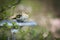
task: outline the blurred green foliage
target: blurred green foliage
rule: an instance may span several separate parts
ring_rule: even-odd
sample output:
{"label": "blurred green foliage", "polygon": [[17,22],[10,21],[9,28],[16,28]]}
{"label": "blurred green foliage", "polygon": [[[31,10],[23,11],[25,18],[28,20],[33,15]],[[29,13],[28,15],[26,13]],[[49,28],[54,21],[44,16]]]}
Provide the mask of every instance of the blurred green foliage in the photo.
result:
{"label": "blurred green foliage", "polygon": [[[35,27],[28,27],[28,29],[25,29],[25,30],[23,28],[19,29],[19,31],[17,33],[15,33],[15,38],[16,38],[16,40],[54,40],[52,34],[45,29],[43,29],[42,27],[36,26]],[[11,27],[9,25],[7,25],[7,23],[4,24],[4,26],[2,28],[0,28],[0,40],[7,40],[8,36],[10,37],[10,40],[12,40],[12,38],[11,38],[12,36],[11,36],[12,34],[11,34],[11,28],[18,29],[19,26],[17,26],[15,22],[13,22],[13,26]],[[44,33],[47,33],[48,32],[48,34],[46,34],[48,36],[44,37],[43,35],[44,35]],[[43,30],[41,30],[42,28]],[[17,28],[16,28],[17,27]],[[44,30],[44,31],[43,31]]]}
{"label": "blurred green foliage", "polygon": [[11,7],[16,5],[20,3],[21,0],[0,0],[0,12],[2,12],[9,8],[11,8]]}
{"label": "blurred green foliage", "polygon": [[15,7],[15,6],[19,4],[21,0],[0,0],[0,20],[7,19],[13,14],[13,11],[12,11]]}

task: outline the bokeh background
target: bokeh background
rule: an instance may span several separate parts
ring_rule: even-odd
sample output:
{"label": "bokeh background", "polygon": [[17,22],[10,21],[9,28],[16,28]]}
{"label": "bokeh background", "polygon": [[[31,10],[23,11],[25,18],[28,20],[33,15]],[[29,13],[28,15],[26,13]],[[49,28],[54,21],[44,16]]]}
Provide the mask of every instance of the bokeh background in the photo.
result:
{"label": "bokeh background", "polygon": [[[2,21],[3,20],[7,20],[7,19],[11,20],[13,18],[18,14],[21,13],[21,10],[20,12],[18,6],[22,5],[27,8],[29,7],[32,9],[30,11],[32,12],[27,15],[29,15],[29,19],[30,19],[36,22],[38,24],[36,26],[32,27],[28,26],[30,27],[25,26],[18,31],[20,32],[15,33],[15,36],[16,40],[53,40],[49,31],[50,27],[51,26],[49,22],[50,22],[50,19],[55,18],[59,18],[60,17],[59,13],[60,14],[59,10],[60,12],[59,8],[60,10],[59,6],[60,8],[59,4],[60,6],[60,1],[58,0],[20,0],[20,2],[15,5],[14,3],[15,3],[18,1],[16,0],[11,1],[13,0],[0,0],[0,20]],[[12,28],[9,28],[10,26],[6,24],[3,24],[5,25],[1,28],[0,29],[0,40],[7,40],[8,36],[10,37],[10,40],[12,40],[12,36],[10,35],[12,35],[10,29]],[[15,25],[15,27],[18,27],[18,26]],[[4,5],[4,3],[5,3],[5,4]],[[18,10],[18,13],[17,12]],[[16,28],[16,29],[17,29],[18,28]]]}

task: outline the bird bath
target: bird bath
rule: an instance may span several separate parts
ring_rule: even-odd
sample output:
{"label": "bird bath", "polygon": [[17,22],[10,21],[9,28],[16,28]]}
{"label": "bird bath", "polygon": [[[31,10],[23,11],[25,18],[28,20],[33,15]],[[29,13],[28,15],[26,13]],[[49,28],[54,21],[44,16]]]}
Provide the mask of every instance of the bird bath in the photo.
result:
{"label": "bird bath", "polygon": [[[14,22],[20,27],[29,26],[30,27],[31,26],[32,27],[37,25],[36,22],[32,21],[22,22],[18,22],[15,20],[4,20],[0,21],[0,26],[2,26],[6,23],[8,24],[6,25],[13,26],[12,22]],[[12,35],[12,40],[16,40],[14,36],[14,33],[17,33],[19,29],[20,28],[16,29],[12,29],[10,30]],[[8,36],[8,40],[11,40],[9,38]]]}

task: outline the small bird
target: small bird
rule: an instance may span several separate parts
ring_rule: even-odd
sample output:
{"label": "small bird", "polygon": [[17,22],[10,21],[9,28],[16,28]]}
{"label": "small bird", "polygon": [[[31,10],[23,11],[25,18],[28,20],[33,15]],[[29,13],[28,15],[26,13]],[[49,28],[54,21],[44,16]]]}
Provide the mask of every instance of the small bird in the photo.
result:
{"label": "small bird", "polygon": [[[29,14],[30,14],[32,9],[29,7],[21,5],[20,6],[18,5],[15,10],[16,16],[12,19],[16,19],[18,23],[19,22],[28,22],[29,20]],[[18,15],[17,16],[17,14],[18,14]]]}

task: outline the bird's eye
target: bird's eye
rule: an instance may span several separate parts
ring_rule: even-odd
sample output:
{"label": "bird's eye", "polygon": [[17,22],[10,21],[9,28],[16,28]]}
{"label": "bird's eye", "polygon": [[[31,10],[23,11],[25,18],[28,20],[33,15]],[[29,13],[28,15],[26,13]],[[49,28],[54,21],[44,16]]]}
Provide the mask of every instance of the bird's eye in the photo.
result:
{"label": "bird's eye", "polygon": [[19,18],[23,15],[18,15],[15,17]]}

